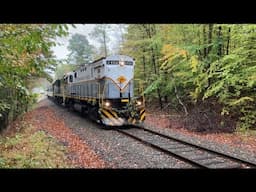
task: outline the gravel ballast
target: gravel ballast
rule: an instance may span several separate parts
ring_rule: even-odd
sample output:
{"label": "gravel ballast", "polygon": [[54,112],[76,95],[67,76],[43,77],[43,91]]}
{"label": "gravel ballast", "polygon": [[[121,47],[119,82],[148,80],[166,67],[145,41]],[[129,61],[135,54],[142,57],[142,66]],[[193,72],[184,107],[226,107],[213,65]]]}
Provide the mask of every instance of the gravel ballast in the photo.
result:
{"label": "gravel ballast", "polygon": [[102,129],[100,125],[91,121],[77,112],[71,112],[62,106],[58,106],[53,103],[49,101],[49,106],[55,111],[59,118],[64,119],[66,125],[88,145],[101,159],[105,161],[105,168],[192,168],[192,166],[188,164],[178,160],[168,155],[144,145],[137,141],[113,130],[106,130]]}
{"label": "gravel ballast", "polygon": [[[130,138],[114,130],[105,130],[101,128],[101,126],[91,121],[77,112],[72,112],[61,106],[59,106],[48,100],[47,99],[46,104],[49,108],[53,109],[59,118],[62,119],[71,130],[75,134],[99,156],[105,163],[105,168],[192,168],[192,166],[175,158],[154,149]],[[230,146],[221,144],[203,139],[185,135],[171,130],[173,129],[163,129],[150,126],[146,124],[145,126],[150,129],[170,136],[179,138],[191,143],[197,144],[203,147],[206,147],[221,152],[248,160],[256,163],[256,155],[243,151],[238,148],[233,148]]]}

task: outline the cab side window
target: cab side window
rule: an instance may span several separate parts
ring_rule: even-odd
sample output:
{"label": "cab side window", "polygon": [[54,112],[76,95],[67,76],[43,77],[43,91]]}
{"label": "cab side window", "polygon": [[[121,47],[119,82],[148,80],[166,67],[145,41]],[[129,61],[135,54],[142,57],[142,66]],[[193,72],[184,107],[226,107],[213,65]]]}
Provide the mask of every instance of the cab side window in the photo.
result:
{"label": "cab side window", "polygon": [[71,74],[69,77],[69,82],[73,82],[73,76]]}

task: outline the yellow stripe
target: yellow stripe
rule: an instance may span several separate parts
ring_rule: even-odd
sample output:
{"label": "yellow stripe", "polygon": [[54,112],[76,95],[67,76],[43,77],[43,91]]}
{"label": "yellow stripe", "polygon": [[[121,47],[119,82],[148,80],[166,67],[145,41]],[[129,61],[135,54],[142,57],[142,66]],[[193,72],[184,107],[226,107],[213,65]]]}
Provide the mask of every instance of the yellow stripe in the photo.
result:
{"label": "yellow stripe", "polygon": [[110,114],[111,115],[112,115],[118,118],[118,116],[116,112],[111,110],[107,110],[103,108],[101,110],[106,112]]}
{"label": "yellow stripe", "polygon": [[110,113],[114,115],[114,116],[118,118],[118,117],[117,113],[113,111],[109,111]]}
{"label": "yellow stripe", "polygon": [[115,111],[110,111],[112,115],[113,114],[116,118],[116,122],[117,121],[120,123],[122,123],[122,120],[119,119],[119,117]]}
{"label": "yellow stripe", "polygon": [[118,119],[119,117],[115,111],[109,110],[108,112],[112,115],[113,115],[117,118],[114,120],[118,123],[119,122],[120,123],[122,122]]}
{"label": "yellow stripe", "polygon": [[136,120],[137,119],[133,119],[132,124],[135,124]]}
{"label": "yellow stripe", "polygon": [[104,118],[109,118],[105,113],[104,114],[102,110],[102,113],[101,113]]}
{"label": "yellow stripe", "polygon": [[121,102],[129,102],[129,99],[121,99]]}
{"label": "yellow stripe", "polygon": [[140,120],[143,120],[145,116],[145,111],[141,116]]}
{"label": "yellow stripe", "polygon": [[[103,109],[102,112],[103,112],[104,118],[103,119],[108,119],[110,122],[109,123],[110,125],[112,125],[116,122],[113,121],[113,117],[111,117],[111,116],[109,117],[108,115],[111,115],[107,111],[103,112]],[[107,117],[106,117],[107,116]]]}
{"label": "yellow stripe", "polygon": [[140,112],[141,115],[144,111],[145,113],[145,109],[142,109]]}
{"label": "yellow stripe", "polygon": [[[109,119],[110,120],[115,124],[117,124],[121,123],[119,120],[112,116],[114,114],[110,113],[114,111],[109,112],[103,109],[102,110],[102,111]],[[117,118],[118,118],[117,114],[115,113]]]}
{"label": "yellow stripe", "polygon": [[103,109],[102,110],[102,111],[107,117],[112,118],[114,117],[107,111]]}

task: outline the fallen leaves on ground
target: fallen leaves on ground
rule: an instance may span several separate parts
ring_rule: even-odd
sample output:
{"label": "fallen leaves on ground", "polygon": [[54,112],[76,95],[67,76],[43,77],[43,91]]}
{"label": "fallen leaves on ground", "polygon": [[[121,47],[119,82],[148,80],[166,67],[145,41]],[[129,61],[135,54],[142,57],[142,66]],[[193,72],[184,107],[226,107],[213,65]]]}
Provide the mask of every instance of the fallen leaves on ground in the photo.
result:
{"label": "fallen leaves on ground", "polygon": [[104,168],[104,162],[97,156],[95,152],[88,147],[84,141],[79,138],[76,134],[72,133],[71,129],[65,125],[64,120],[57,116],[53,110],[45,106],[41,106],[27,113],[25,117],[25,121],[31,121],[33,125],[37,127],[38,130],[42,130],[51,135],[61,142],[64,146],[65,144],[68,148],[69,154],[68,156],[70,160],[75,167],[90,168]]}

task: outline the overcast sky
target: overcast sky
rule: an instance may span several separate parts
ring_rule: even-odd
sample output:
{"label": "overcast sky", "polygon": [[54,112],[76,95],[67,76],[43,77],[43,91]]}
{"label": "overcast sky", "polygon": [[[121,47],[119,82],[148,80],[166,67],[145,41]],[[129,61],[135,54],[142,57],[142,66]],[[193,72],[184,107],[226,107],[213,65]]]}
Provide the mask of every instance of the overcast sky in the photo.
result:
{"label": "overcast sky", "polygon": [[75,24],[76,28],[72,27],[72,25],[68,25],[70,34],[66,37],[61,38],[57,38],[57,42],[62,44],[52,48],[52,51],[53,49],[55,56],[56,54],[57,59],[66,59],[68,53],[69,53],[67,49],[68,44],[68,40],[70,39],[73,34],[77,33],[81,34],[86,35],[88,40],[91,44],[95,44],[95,42],[91,42],[88,34],[90,33],[95,25],[96,24],[84,24],[86,25],[79,24]]}
{"label": "overcast sky", "polygon": [[[91,44],[96,47],[97,47],[100,45],[90,37],[89,34],[93,29],[95,26],[95,24],[75,24],[76,28],[72,27],[72,25],[68,25],[70,34],[67,37],[63,38],[59,38],[58,37],[57,42],[62,44],[52,48],[52,49],[58,60],[59,59],[66,59],[69,52],[67,49],[69,39],[70,39],[73,34],[78,33],[86,36],[90,44]],[[111,50],[112,46],[116,45],[117,41],[115,37],[116,37],[117,33],[116,35],[115,32],[112,32],[110,36],[110,43],[109,45]],[[113,25],[114,27],[114,24]]]}

